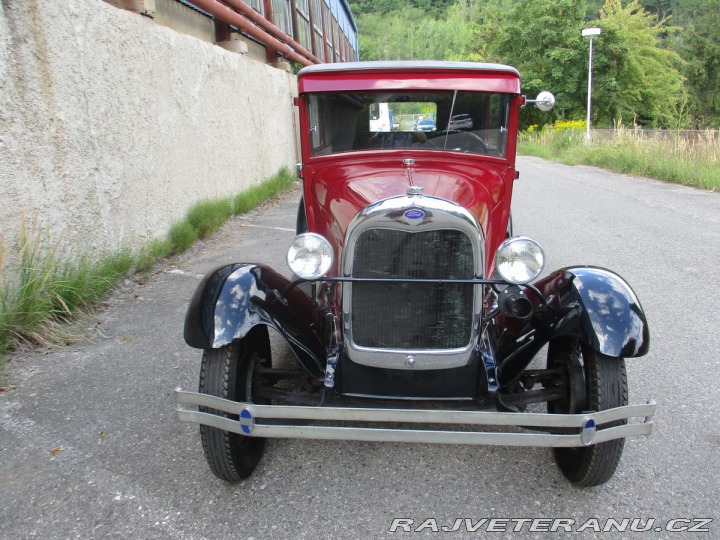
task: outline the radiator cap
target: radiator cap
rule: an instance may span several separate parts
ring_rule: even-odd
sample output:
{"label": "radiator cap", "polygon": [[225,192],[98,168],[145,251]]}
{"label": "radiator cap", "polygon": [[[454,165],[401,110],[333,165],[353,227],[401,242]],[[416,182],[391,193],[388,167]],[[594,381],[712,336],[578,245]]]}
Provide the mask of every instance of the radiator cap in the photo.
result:
{"label": "radiator cap", "polygon": [[423,186],[409,185],[407,188],[407,195],[410,196],[422,196],[423,194]]}

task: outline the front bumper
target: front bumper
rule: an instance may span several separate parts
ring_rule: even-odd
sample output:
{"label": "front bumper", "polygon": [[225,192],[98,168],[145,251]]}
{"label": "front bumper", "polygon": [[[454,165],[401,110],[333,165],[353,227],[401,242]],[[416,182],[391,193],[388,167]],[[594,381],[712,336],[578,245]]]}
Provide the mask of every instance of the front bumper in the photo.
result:
{"label": "front bumper", "polygon": [[[251,437],[265,437],[340,440],[490,445],[501,446],[580,447],[632,436],[648,435],[652,432],[655,403],[625,406],[598,412],[574,414],[516,413],[484,411],[433,410],[259,405],[232,401],[204,394],[183,391],[178,388],[175,393],[177,419],[182,422],[201,424]],[[352,425],[369,422],[415,424],[439,424],[455,426],[455,429],[414,429]],[[237,416],[238,420],[227,418],[216,414],[187,409],[186,406],[200,406]],[[486,428],[498,426],[522,428],[541,432],[489,431],[477,428],[481,426]],[[635,418],[643,421],[603,428],[606,423]],[[294,425],[293,421],[318,421],[324,425]],[[543,433],[551,430],[577,431],[571,434]],[[331,425],[342,422],[343,426]],[[261,423],[268,420],[272,423]]]}

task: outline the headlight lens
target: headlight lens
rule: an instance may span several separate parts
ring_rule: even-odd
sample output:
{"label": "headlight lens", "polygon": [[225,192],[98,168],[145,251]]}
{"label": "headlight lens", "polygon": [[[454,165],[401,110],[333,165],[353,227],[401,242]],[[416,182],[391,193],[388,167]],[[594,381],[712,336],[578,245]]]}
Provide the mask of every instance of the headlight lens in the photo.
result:
{"label": "headlight lens", "polygon": [[306,233],[296,236],[289,249],[287,256],[287,261],[290,268],[294,274],[303,279],[316,279],[325,275],[329,270],[332,265],[333,259],[333,251],[331,246],[327,239],[318,234],[312,233]]}
{"label": "headlight lens", "polygon": [[535,241],[526,237],[514,237],[503,242],[496,253],[496,268],[502,279],[513,284],[525,284],[530,282],[540,275],[544,267],[545,262],[544,253],[540,245]]}

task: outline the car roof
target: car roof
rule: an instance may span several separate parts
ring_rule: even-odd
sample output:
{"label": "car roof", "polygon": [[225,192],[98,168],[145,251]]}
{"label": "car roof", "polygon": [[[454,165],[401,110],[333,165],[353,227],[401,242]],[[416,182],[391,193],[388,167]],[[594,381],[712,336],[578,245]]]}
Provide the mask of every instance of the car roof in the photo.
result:
{"label": "car roof", "polygon": [[324,92],[400,91],[405,90],[417,91],[430,90],[506,93],[520,95],[520,73],[513,67],[497,64],[466,62],[434,61],[381,61],[379,62],[355,62],[313,65],[302,69],[298,74],[298,91],[300,95],[309,93]]}
{"label": "car roof", "polygon": [[404,71],[441,71],[445,70],[462,71],[485,71],[509,73],[519,76],[518,70],[513,67],[507,65],[491,63],[440,61],[366,61],[364,62],[327,63],[308,66],[300,70],[299,76],[315,73],[358,71],[389,71],[393,72]]}

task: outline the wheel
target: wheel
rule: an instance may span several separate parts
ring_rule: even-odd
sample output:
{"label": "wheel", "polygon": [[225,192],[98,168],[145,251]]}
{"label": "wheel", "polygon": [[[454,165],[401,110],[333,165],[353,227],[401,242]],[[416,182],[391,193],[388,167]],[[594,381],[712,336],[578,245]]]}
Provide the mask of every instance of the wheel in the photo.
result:
{"label": "wheel", "polygon": [[297,213],[296,224],[296,234],[300,234],[308,232],[308,226],[307,221],[304,204],[304,198],[301,198],[299,204]]}
{"label": "wheel", "polygon": [[[548,413],[580,413],[586,411],[598,411],[627,405],[628,399],[627,380],[624,359],[605,356],[573,338],[561,338],[550,343],[548,355],[548,368],[564,368],[568,391],[563,398],[548,403]],[[625,439],[616,439],[610,441],[580,448],[553,448],[554,456],[561,471],[571,482],[584,487],[600,485],[606,482],[613,476],[621,458]],[[604,424],[609,427],[625,424],[626,420]]]}
{"label": "wheel", "polygon": [[[256,366],[270,366],[270,353],[268,332],[266,326],[257,326],[244,338],[218,349],[205,349],[202,359],[199,388],[199,392],[239,402],[244,401],[267,405],[267,400],[253,399],[253,384],[258,382],[254,375]],[[264,453],[265,439],[248,437],[207,426],[201,424],[200,433],[205,456],[211,471],[219,478],[231,483],[250,476]],[[199,407],[200,412],[213,412],[232,419],[239,420],[238,416]]]}

